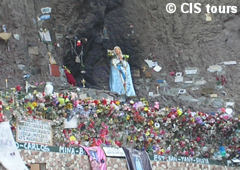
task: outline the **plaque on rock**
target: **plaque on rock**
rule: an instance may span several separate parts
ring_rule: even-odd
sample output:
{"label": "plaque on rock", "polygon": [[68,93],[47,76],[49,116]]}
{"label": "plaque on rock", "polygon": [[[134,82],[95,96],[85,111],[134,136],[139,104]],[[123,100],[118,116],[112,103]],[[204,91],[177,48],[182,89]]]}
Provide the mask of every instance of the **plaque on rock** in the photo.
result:
{"label": "plaque on rock", "polygon": [[51,122],[47,120],[41,120],[29,118],[25,119],[27,120],[22,120],[17,122],[16,135],[16,141],[19,142],[28,142],[32,143],[48,145],[52,145],[53,144],[52,135],[53,135],[52,132]]}
{"label": "plaque on rock", "polygon": [[176,83],[183,82],[183,79],[182,72],[177,72],[175,77],[175,81]]}
{"label": "plaque on rock", "polygon": [[107,157],[125,157],[125,154],[122,148],[110,147],[103,147],[103,149]]}
{"label": "plaque on rock", "polygon": [[134,69],[132,72],[132,76],[138,78],[142,77],[140,75],[140,70],[138,69]]}
{"label": "plaque on rock", "polygon": [[28,51],[29,55],[38,55],[39,54],[39,50],[37,46],[33,46],[35,47],[28,47]]}
{"label": "plaque on rock", "polygon": [[185,70],[185,74],[188,75],[194,75],[198,73],[198,69],[196,68],[186,68]]}
{"label": "plaque on rock", "polygon": [[41,29],[39,32],[40,37],[43,42],[51,42],[51,36],[49,30],[45,30],[47,29],[43,30]]}
{"label": "plaque on rock", "polygon": [[42,14],[46,14],[51,13],[51,9],[53,8],[47,7],[43,8],[41,8],[41,10]]}
{"label": "plaque on rock", "polygon": [[63,38],[63,34],[57,33],[55,33],[56,40],[62,39]]}

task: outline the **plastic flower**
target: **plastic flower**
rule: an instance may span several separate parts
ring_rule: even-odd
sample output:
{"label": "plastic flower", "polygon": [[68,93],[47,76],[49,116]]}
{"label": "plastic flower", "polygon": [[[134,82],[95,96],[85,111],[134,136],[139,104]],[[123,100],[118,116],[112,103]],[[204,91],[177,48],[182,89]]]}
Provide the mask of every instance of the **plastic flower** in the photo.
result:
{"label": "plastic flower", "polygon": [[144,111],[146,112],[150,109],[148,107],[144,107]]}
{"label": "plastic flower", "polygon": [[117,105],[120,105],[120,101],[115,101],[116,106]]}
{"label": "plastic flower", "polygon": [[75,142],[76,141],[76,137],[74,136],[72,136],[68,139],[72,142],[73,140]]}
{"label": "plastic flower", "polygon": [[181,116],[183,112],[182,109],[177,109],[177,112],[178,116]]}
{"label": "plastic flower", "polygon": [[70,103],[69,102],[66,106],[67,109],[72,110],[73,109],[73,105]]}
{"label": "plastic flower", "polygon": [[152,126],[154,123],[151,119],[148,123],[149,126]]}
{"label": "plastic flower", "polygon": [[154,125],[156,129],[160,128],[160,125],[157,121]]}
{"label": "plastic flower", "polygon": [[17,92],[21,91],[21,86],[19,85],[16,86],[16,91],[19,91]]}
{"label": "plastic flower", "polygon": [[38,106],[37,102],[32,102],[32,105],[34,108]]}

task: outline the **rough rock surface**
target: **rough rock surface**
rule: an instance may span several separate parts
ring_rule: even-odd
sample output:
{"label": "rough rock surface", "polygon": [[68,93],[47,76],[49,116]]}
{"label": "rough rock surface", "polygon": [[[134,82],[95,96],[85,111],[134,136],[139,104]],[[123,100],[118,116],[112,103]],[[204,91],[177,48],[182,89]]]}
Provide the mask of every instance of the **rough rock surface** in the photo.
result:
{"label": "rough rock surface", "polygon": [[[168,83],[166,87],[159,87],[159,96],[149,97],[150,101],[160,100],[162,105],[174,106],[178,105],[208,111],[223,106],[225,101],[233,101],[238,104],[239,86],[239,65],[223,66],[223,71],[218,73],[208,73],[207,68],[212,65],[231,60],[237,61],[240,53],[239,22],[239,14],[212,14],[212,21],[207,22],[204,9],[200,14],[183,14],[179,12],[180,4],[187,1],[172,0],[178,7],[176,14],[168,14],[165,9],[167,1],[159,0],[67,0],[21,0],[0,0],[0,25],[6,24],[8,32],[20,35],[20,39],[11,38],[7,43],[0,39],[0,61],[1,65],[0,72],[0,86],[5,87],[5,79],[7,79],[10,87],[24,83],[23,75],[27,74],[31,75],[29,82],[51,81],[58,85],[63,83],[61,79],[50,77],[49,72],[47,51],[51,51],[55,59],[59,65],[66,65],[71,70],[81,87],[81,79],[85,77],[88,87],[108,90],[109,60],[106,56],[106,50],[118,45],[122,48],[123,52],[131,56],[129,62],[132,70],[134,82],[138,97],[146,97],[151,92],[156,93],[157,80],[162,79]],[[84,62],[87,73],[81,74],[80,64],[75,63],[75,56],[71,54],[69,41],[65,36],[72,37],[77,36],[81,38],[86,37],[88,41],[84,49]],[[193,77],[184,76],[184,79],[205,80],[205,85],[186,85],[182,83],[174,83],[174,77],[169,76],[169,72],[184,72],[186,67],[195,67],[199,68],[199,74]],[[212,5],[236,5],[239,9],[240,2],[236,0],[215,0],[209,1],[201,0],[202,7],[208,3]],[[51,19],[43,22],[38,22],[36,17],[41,15],[40,9],[47,6],[52,7]],[[48,44],[41,42],[38,33],[40,27],[49,29],[51,34],[52,42]],[[156,61],[162,68],[161,72],[156,72],[149,68],[143,60],[147,58]],[[216,76],[224,75],[228,83],[222,87],[216,86]],[[179,89],[187,89],[187,93],[180,96],[176,95]],[[217,93],[219,98],[208,98],[211,93]],[[210,88],[214,90],[203,95],[204,88]],[[62,36],[57,38],[56,33]],[[60,47],[55,46],[58,42]],[[235,108],[240,107],[236,104]]]}

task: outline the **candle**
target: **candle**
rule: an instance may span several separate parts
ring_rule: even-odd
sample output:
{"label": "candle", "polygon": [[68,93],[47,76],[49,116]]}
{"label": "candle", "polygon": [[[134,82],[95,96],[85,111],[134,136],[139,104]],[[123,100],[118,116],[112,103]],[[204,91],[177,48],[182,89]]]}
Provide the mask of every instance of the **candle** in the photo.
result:
{"label": "candle", "polygon": [[26,80],[25,84],[25,88],[27,94],[28,92],[28,82]]}
{"label": "candle", "polygon": [[157,94],[159,94],[159,86],[157,86]]}
{"label": "candle", "polygon": [[5,79],[5,83],[7,89],[8,87],[8,79]]}

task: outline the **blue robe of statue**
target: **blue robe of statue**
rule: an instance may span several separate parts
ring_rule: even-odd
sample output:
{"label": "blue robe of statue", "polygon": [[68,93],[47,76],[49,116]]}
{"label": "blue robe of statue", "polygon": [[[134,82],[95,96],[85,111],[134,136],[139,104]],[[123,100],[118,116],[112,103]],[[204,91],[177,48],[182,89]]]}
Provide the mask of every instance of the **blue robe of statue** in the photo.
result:
{"label": "blue robe of statue", "polygon": [[133,85],[130,69],[130,67],[127,61],[124,60],[120,61],[119,59],[115,58],[111,60],[111,70],[110,77],[109,81],[110,91],[118,93],[120,95],[132,96],[136,96],[135,91]]}

